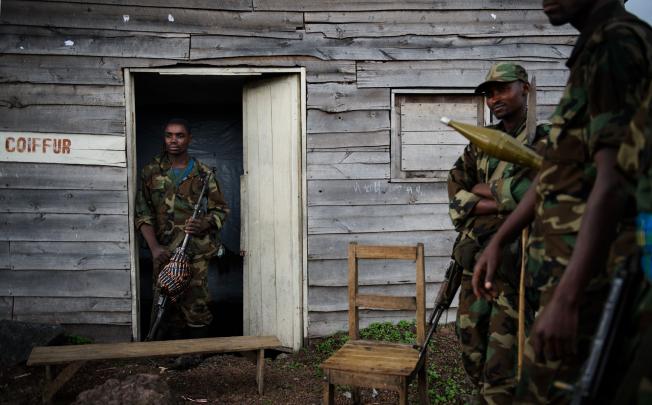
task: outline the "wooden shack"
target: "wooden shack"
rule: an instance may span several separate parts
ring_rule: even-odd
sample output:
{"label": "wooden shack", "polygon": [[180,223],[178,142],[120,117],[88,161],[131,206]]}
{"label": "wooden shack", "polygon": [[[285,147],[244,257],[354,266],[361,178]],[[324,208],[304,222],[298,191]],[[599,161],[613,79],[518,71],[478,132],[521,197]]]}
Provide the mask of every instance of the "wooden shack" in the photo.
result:
{"label": "wooden shack", "polygon": [[[199,158],[221,168],[233,207],[229,250],[246,252],[233,291],[219,284],[216,291],[239,297],[242,334],[276,334],[287,347],[298,349],[305,339],[347,329],[347,245],[349,241],[384,244],[425,244],[429,307],[442,279],[455,235],[447,213],[446,175],[466,142],[437,123],[441,114],[484,124],[491,119],[473,90],[495,60],[519,61],[538,79],[539,116],[546,118],[560,97],[567,75],[565,64],[577,35],[569,27],[550,27],[538,0],[355,0],[89,0],[3,0],[0,11],[0,319],[62,323],[72,332],[91,336],[101,341],[139,339],[143,334],[141,302],[152,282],[143,278],[142,250],[134,224],[134,204],[140,166],[160,148],[158,133],[167,115],[189,115],[199,144],[194,150]],[[414,289],[414,275],[389,261],[360,270],[364,291],[386,291],[399,295]],[[412,315],[400,312],[364,311],[361,322],[403,319]]]}

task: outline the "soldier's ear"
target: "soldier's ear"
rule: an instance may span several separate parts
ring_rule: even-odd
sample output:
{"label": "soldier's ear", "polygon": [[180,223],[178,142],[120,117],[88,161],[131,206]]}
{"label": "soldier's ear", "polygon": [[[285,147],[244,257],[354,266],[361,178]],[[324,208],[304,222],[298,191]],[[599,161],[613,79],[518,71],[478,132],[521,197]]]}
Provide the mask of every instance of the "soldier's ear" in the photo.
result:
{"label": "soldier's ear", "polygon": [[521,82],[522,84],[522,95],[526,97],[530,90],[530,84],[526,82]]}

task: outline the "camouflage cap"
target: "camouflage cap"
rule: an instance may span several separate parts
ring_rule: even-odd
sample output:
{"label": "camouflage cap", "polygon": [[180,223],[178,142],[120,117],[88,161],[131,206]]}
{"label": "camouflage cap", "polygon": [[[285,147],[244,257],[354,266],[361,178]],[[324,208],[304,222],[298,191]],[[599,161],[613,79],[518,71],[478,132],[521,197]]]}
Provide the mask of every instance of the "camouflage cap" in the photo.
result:
{"label": "camouflage cap", "polygon": [[483,83],[476,87],[475,92],[477,94],[482,94],[486,85],[493,82],[511,82],[519,80],[528,83],[528,75],[525,69],[520,65],[510,62],[500,62],[493,65],[489,71]]}

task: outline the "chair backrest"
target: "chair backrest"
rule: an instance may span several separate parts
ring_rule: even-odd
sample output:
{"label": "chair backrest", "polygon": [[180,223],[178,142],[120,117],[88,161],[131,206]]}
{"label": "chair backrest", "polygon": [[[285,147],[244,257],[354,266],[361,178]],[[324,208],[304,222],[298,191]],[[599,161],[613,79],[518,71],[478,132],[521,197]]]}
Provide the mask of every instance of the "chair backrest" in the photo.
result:
{"label": "chair backrest", "polygon": [[[349,269],[348,278],[349,308],[349,335],[351,339],[359,339],[359,319],[358,308],[401,310],[414,310],[416,313],[417,345],[423,345],[425,338],[425,317],[426,313],[425,304],[425,278],[424,247],[421,242],[415,246],[383,246],[359,245],[355,242],[349,243],[348,262]],[[384,295],[358,294],[358,259],[385,260],[404,260],[416,263],[416,296],[404,297]]]}

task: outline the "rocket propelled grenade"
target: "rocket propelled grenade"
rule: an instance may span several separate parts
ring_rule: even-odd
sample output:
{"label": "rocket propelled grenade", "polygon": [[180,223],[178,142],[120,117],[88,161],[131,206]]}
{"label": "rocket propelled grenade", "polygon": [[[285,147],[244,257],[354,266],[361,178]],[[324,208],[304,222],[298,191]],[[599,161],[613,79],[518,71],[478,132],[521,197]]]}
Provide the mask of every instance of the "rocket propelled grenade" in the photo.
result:
{"label": "rocket propelled grenade", "polygon": [[520,143],[515,139],[502,131],[486,128],[454,121],[446,117],[442,117],[441,122],[454,129],[465,137],[477,147],[489,154],[499,159],[521,166],[525,166],[536,169],[540,169],[543,160],[540,155]]}

